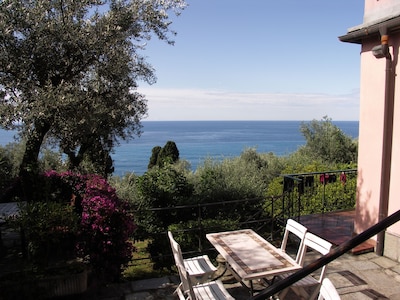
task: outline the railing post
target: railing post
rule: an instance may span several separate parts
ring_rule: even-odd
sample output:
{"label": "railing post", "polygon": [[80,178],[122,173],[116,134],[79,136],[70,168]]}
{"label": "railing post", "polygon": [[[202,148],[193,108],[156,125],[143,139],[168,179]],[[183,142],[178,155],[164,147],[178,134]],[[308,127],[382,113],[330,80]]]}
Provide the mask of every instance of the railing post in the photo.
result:
{"label": "railing post", "polygon": [[[274,206],[275,198],[273,197],[271,197],[271,212],[272,210],[271,216],[270,229],[271,227],[270,232],[270,239],[273,240],[274,226],[274,221],[275,217]],[[282,197],[283,199],[283,196]]]}
{"label": "railing post", "polygon": [[198,222],[199,234],[198,238],[199,252],[202,252],[203,249],[201,241],[201,236],[203,236],[202,218],[201,213],[201,206],[198,202],[197,207],[198,205]]}

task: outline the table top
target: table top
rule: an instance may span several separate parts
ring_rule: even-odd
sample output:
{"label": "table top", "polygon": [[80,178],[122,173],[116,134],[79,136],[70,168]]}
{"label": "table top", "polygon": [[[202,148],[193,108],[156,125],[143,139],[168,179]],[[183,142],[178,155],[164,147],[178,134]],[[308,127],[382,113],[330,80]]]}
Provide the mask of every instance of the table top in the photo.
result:
{"label": "table top", "polygon": [[230,266],[242,279],[250,280],[264,278],[298,270],[302,267],[293,260],[290,256],[280,250],[250,229],[207,234],[206,237],[216,249],[224,258],[228,262]]}

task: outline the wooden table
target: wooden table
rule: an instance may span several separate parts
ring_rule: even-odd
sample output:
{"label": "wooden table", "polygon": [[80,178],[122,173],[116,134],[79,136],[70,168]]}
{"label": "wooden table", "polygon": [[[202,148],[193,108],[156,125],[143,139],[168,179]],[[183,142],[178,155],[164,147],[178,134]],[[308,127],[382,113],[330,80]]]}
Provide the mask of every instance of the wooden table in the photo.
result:
{"label": "wooden table", "polygon": [[252,280],[269,278],[284,273],[292,272],[303,268],[298,264],[288,255],[280,250],[250,229],[241,230],[207,234],[206,237],[227,262],[227,267],[233,271],[232,274],[236,279],[246,286],[243,281],[246,280],[250,281],[252,293],[253,291]]}

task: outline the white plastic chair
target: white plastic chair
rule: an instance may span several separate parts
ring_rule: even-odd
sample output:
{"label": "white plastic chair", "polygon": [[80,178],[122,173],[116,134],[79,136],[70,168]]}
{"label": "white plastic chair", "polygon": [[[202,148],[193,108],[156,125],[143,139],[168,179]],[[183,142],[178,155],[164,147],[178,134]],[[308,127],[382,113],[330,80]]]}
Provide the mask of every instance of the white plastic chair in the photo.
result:
{"label": "white plastic chair", "polygon": [[221,281],[217,280],[199,284],[195,285],[192,285],[188,273],[183,266],[177,268],[183,268],[180,272],[181,284],[177,287],[176,293],[180,300],[235,300],[224,287]]}
{"label": "white plastic chair", "polygon": [[[314,278],[313,276],[309,275],[293,284],[288,288],[284,290],[279,294],[279,298],[283,299],[286,295],[289,290],[290,289],[303,298],[312,300],[316,299],[326,272],[326,264],[321,268],[321,272],[318,279]],[[326,255],[330,250],[333,245],[329,242],[309,232],[307,232],[305,236],[303,249],[299,264],[302,265],[304,264],[304,260],[308,247],[318,252],[323,255]],[[310,296],[306,291],[305,288],[315,287]],[[283,274],[278,276],[281,279],[287,278],[290,274]]]}
{"label": "white plastic chair", "polygon": [[307,228],[301,224],[292,219],[288,219],[286,225],[284,234],[280,249],[282,252],[286,252],[287,243],[289,238],[289,234],[293,234],[299,238],[300,241],[296,254],[295,262],[300,263],[300,260],[303,254],[304,247],[303,246],[305,237],[307,230]]}
{"label": "white plastic chair", "polygon": [[318,300],[339,300],[341,299],[335,287],[332,283],[328,278],[324,278],[322,282],[319,294]]}
{"label": "white plastic chair", "polygon": [[180,246],[173,238],[172,233],[168,232],[175,261],[181,281],[180,285],[178,287],[175,292],[178,296],[180,300],[235,300],[224,287],[221,281],[212,281],[195,285],[192,286],[191,277],[188,271],[185,267]]}
{"label": "white plastic chair", "polygon": [[[199,283],[205,282],[207,280],[214,274],[217,269],[211,262],[207,255],[202,255],[194,257],[183,259],[184,266],[188,273],[192,281],[192,282]],[[175,255],[179,255],[176,253],[174,253],[176,247],[173,247],[173,243],[177,243],[173,237],[172,232],[168,231],[168,235],[175,260],[176,260]],[[182,256],[182,253],[179,254]]]}

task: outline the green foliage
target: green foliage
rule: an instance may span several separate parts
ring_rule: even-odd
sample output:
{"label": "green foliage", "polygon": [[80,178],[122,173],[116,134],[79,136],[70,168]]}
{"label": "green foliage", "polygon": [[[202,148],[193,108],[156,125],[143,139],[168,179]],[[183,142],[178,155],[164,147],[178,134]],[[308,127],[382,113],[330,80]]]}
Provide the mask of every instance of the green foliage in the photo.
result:
{"label": "green foliage", "polygon": [[228,231],[233,230],[239,229],[240,227],[238,220],[228,219],[214,218],[212,219],[202,219],[201,224],[196,220],[191,220],[186,222],[182,222],[175,224],[170,225],[168,228],[169,231],[173,232],[175,240],[179,243],[183,252],[187,252],[195,250],[194,245],[197,245],[199,253],[211,246],[205,236],[207,233]]}
{"label": "green foliage", "polygon": [[161,160],[165,160],[166,158],[170,158],[173,164],[175,162],[179,159],[179,151],[174,141],[167,141],[167,142],[160,152],[160,158]]}
{"label": "green foliage", "polygon": [[307,190],[305,194],[301,195],[301,201],[303,205],[301,210],[301,214],[309,214],[332,211],[349,209],[353,209],[355,204],[355,195],[357,179],[356,174],[350,173],[346,173],[346,183],[341,182],[338,173],[337,176],[336,181],[323,184],[319,180],[315,180],[314,188]]}
{"label": "green foliage", "polygon": [[154,262],[149,258],[148,245],[148,240],[143,241],[138,241],[133,244],[136,250],[134,254],[134,259],[124,271],[123,276],[123,280],[133,281],[154,278],[162,276],[167,276],[171,275],[171,270],[162,270],[154,267]]}
{"label": "green foliage", "polygon": [[155,166],[157,165],[158,158],[159,156],[160,151],[161,153],[162,147],[160,146],[155,146],[154,148],[153,146],[152,153],[148,166],[148,169],[150,169]]}
{"label": "green foliage", "polygon": [[[295,169],[291,163],[287,168],[283,170],[282,174],[293,175],[294,178],[302,179],[302,181],[294,180],[292,189],[285,190],[285,183],[284,176],[276,177],[269,186],[266,194],[268,199],[274,199],[274,216],[278,216],[284,214],[287,216],[300,214],[302,215],[354,208],[356,192],[357,177],[356,173],[346,172],[346,181],[345,183],[340,180],[340,172],[330,172],[330,178],[336,178],[333,182],[326,183],[324,184],[320,182],[320,178],[326,171],[345,170],[356,169],[356,164],[347,164],[325,165],[318,163],[310,164],[298,165]],[[272,210],[271,201],[266,201],[264,207],[267,213],[272,215]],[[312,185],[308,186],[305,183],[307,177],[312,177]],[[311,175],[300,176],[295,174],[303,174],[309,172]],[[285,211],[282,210],[285,205]]]}
{"label": "green foliage", "polygon": [[166,165],[161,168],[156,167],[151,169],[143,175],[137,178],[136,184],[137,192],[137,200],[134,204],[137,209],[141,212],[137,217],[138,230],[136,234],[137,238],[141,239],[144,232],[153,234],[154,233],[162,232],[171,224],[185,216],[179,215],[172,211],[149,211],[153,208],[165,208],[188,204],[193,191],[193,186],[188,182],[186,177],[181,173],[174,169],[172,165]]}
{"label": "green foliage", "polygon": [[337,126],[332,123],[331,119],[326,116],[320,121],[314,120],[308,123],[302,123],[300,130],[306,140],[306,145],[298,150],[301,152],[305,152],[308,157],[325,162],[334,163],[349,163],[356,162],[357,158],[357,143],[348,136],[343,133]]}
{"label": "green foliage", "polygon": [[[206,232],[238,229],[241,223],[256,216],[262,219],[273,215],[271,207],[274,204],[274,216],[288,215],[288,200],[293,212],[303,214],[340,209],[353,208],[356,188],[356,174],[348,174],[345,185],[340,180],[324,185],[320,184],[316,174],[313,187],[306,187],[298,198],[296,184],[292,193],[284,193],[282,174],[295,174],[311,172],[325,172],[329,170],[339,170],[356,169],[356,163],[339,163],[309,152],[310,147],[306,146],[289,155],[280,158],[272,153],[259,153],[253,148],[245,149],[240,156],[222,160],[206,159],[195,172],[190,171],[190,165],[185,160],[164,160],[160,166],[155,165],[144,174],[140,176],[128,173],[121,177],[112,177],[110,181],[115,188],[119,198],[127,200],[135,209],[135,222],[139,226],[133,237],[137,240],[149,240],[148,249],[153,259],[155,268],[159,268],[171,266],[171,261],[160,257],[165,254],[169,254],[170,248],[165,234],[168,228],[173,231],[185,251],[192,251],[206,247],[207,243],[204,239]],[[151,162],[156,162],[160,153],[178,152],[171,143],[167,148],[174,150],[169,152],[160,147],[154,147]],[[67,187],[61,192],[53,192],[45,200],[64,199],[61,195],[71,195],[71,189]],[[37,185],[42,189],[36,195],[45,195],[54,184],[37,181]],[[57,165],[57,154],[42,157],[49,165]],[[10,161],[14,160],[7,151],[4,155]],[[347,150],[356,157],[351,147]],[[240,204],[234,200],[246,200]],[[282,209],[285,200],[285,212]],[[77,183],[70,182],[73,186]]]}
{"label": "green foliage", "polygon": [[[19,168],[25,149],[25,145],[24,141],[17,143],[10,143],[3,147],[0,146],[0,162],[1,166],[0,171],[0,181],[1,201],[8,202],[21,199],[22,195],[22,190],[21,177],[19,177]],[[48,170],[53,170],[62,171],[66,168],[60,152],[56,152],[44,146],[39,158],[38,165],[38,174],[32,174],[28,179],[31,186],[28,201],[47,201],[48,194],[47,192],[48,184],[45,182],[40,174]]]}
{"label": "green foliage", "polygon": [[115,188],[119,198],[123,199],[133,204],[137,202],[138,197],[137,192],[136,182],[137,182],[139,176],[134,173],[127,173],[123,176],[114,176],[109,179],[110,184]]}
{"label": "green foliage", "polygon": [[165,164],[171,164],[176,163],[179,159],[179,151],[174,141],[168,141],[167,142],[164,147],[156,146],[152,149],[152,155],[150,159],[148,166],[148,170],[149,169],[155,166],[161,167]]}
{"label": "green foliage", "polygon": [[45,267],[54,259],[73,257],[75,249],[76,237],[78,229],[78,216],[72,206],[63,203],[51,202],[36,202],[34,203],[25,203],[20,205],[20,213],[18,217],[10,219],[12,226],[19,230],[23,229],[26,239],[28,243],[27,248],[29,257],[33,263],[41,267]]}
{"label": "green foliage", "polygon": [[4,163],[4,168],[6,168],[8,173],[11,177],[10,179],[16,177],[18,174],[19,170],[18,168],[21,162],[25,147],[25,143],[23,142],[14,142],[8,144],[4,146],[0,146],[0,155],[1,159]]}
{"label": "green foliage", "polygon": [[[268,180],[272,177],[269,168],[269,161],[263,156],[259,154],[253,149],[247,149],[238,157],[230,159],[226,159],[221,162],[208,159],[196,170],[195,192],[200,202],[210,202],[225,201],[237,199],[256,198],[263,197],[264,192],[268,185]],[[273,173],[277,170],[273,168]]]}
{"label": "green foliage", "polygon": [[[304,153],[294,153],[286,157],[279,158],[271,153],[265,154],[259,154],[253,149],[247,149],[238,157],[221,161],[206,160],[202,166],[194,173],[189,172],[185,167],[178,167],[177,164],[165,165],[161,168],[156,167],[141,176],[126,174],[116,185],[125,198],[132,202],[136,208],[137,213],[135,217],[140,229],[135,235],[136,240],[149,238],[148,250],[152,257],[155,269],[171,266],[172,261],[163,255],[169,254],[169,247],[168,240],[164,235],[167,228],[174,231],[183,244],[183,248],[189,252],[206,246],[208,242],[204,240],[204,232],[211,231],[231,230],[239,228],[239,223],[254,214],[261,211],[263,203],[265,215],[271,215],[269,196],[274,195],[275,214],[281,214],[282,197],[276,197],[283,194],[282,177],[275,174],[290,174],[308,172],[321,172],[331,169],[348,169],[355,168],[355,164],[325,164],[318,160],[314,161],[307,159]],[[356,175],[347,176],[346,186],[339,181],[325,186],[325,192],[316,177],[314,189],[306,189],[300,198],[302,204],[300,212],[305,213],[320,212],[324,203],[324,210],[351,208],[354,204],[354,194],[356,182]],[[182,209],[176,210],[174,206],[202,203],[213,203],[222,201],[222,204],[204,207],[200,210],[196,205]],[[244,204],[229,203],[224,206],[224,201],[259,197],[260,201],[249,201]],[[292,200],[294,204],[293,210],[297,213],[297,197]],[[203,222],[198,223],[199,213]],[[168,207],[164,210],[150,209]],[[284,194],[286,202],[289,196]],[[188,232],[182,231],[189,228]]]}
{"label": "green foliage", "polygon": [[[72,197],[74,206],[79,216],[79,225],[77,249],[79,257],[88,261],[96,274],[101,280],[112,281],[119,280],[123,269],[128,263],[132,257],[133,248],[130,240],[133,236],[136,225],[134,224],[132,211],[130,205],[125,201],[119,199],[114,188],[103,177],[96,175],[82,175],[71,172],[58,173],[53,171],[49,171],[44,175],[48,178],[60,183],[62,188],[67,185],[73,193],[68,194]],[[59,185],[54,185],[52,189],[56,190]]]}
{"label": "green foliage", "polygon": [[6,148],[0,147],[0,191],[2,191],[10,185],[12,181],[12,178],[14,178],[13,165],[12,160],[11,162],[10,152],[9,154]]}
{"label": "green foliage", "polygon": [[45,141],[57,146],[69,159],[69,169],[80,170],[79,166],[85,159],[89,161],[93,169],[104,175],[113,171],[109,155],[120,139],[124,140],[141,133],[140,121],[147,113],[147,103],[144,95],[137,92],[138,81],[143,80],[149,83],[155,82],[154,69],[147,62],[141,51],[145,49],[145,42],[154,37],[173,45],[171,37],[176,33],[169,29],[171,24],[169,13],[178,14],[187,6],[183,0],[163,1],[101,1],[81,0],[49,1],[45,0],[31,1],[10,0],[0,2],[0,101],[1,127],[5,129],[18,129],[26,139],[26,146],[19,173],[25,177],[38,172],[38,159],[41,147]]}
{"label": "green foliage", "polygon": [[47,172],[37,179],[41,183],[37,190],[37,195],[42,195],[42,199],[37,198],[21,206],[21,214],[10,220],[16,229],[22,229],[25,234],[28,245],[27,251],[33,263],[43,267],[49,262],[65,261],[70,258],[79,258],[90,264],[94,273],[100,280],[111,281],[119,280],[123,269],[131,259],[133,250],[131,239],[136,228],[131,208],[129,203],[119,198],[114,188],[103,178],[97,175],[83,175],[70,172],[58,173],[52,170]]}
{"label": "green foliage", "polygon": [[[217,218],[219,219],[202,219],[200,224],[198,220],[182,221],[178,223],[169,225],[167,229],[174,233],[174,237],[180,245],[183,252],[191,252],[193,257],[193,252],[204,253],[204,250],[212,247],[206,238],[206,234],[212,232],[234,230],[240,228],[238,220]],[[172,257],[168,238],[164,233],[160,234],[156,238],[152,239],[147,248],[153,260],[155,269],[159,269],[166,268],[170,269],[174,265],[174,261]]]}
{"label": "green foliage", "polygon": [[45,149],[41,151],[41,155],[39,160],[40,164],[40,171],[43,172],[49,170],[65,171],[66,167],[62,158],[62,154],[60,152],[56,152],[52,150],[48,149]]}

